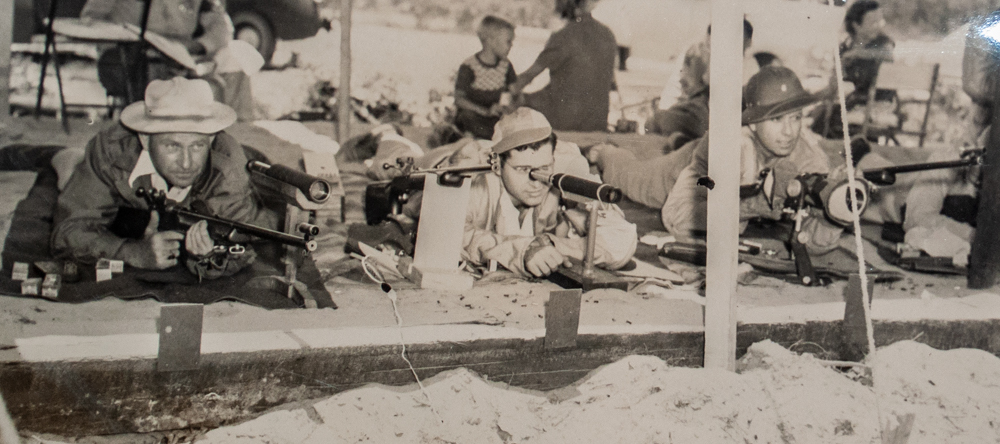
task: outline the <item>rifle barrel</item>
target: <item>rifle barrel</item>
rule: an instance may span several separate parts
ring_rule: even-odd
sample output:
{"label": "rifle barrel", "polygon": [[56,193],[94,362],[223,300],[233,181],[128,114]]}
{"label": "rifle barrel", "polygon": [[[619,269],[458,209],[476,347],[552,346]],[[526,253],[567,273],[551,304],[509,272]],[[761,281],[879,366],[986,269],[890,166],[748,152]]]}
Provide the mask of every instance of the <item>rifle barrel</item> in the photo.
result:
{"label": "rifle barrel", "polygon": [[895,175],[899,173],[904,173],[938,169],[942,169],[964,167],[975,165],[980,163],[980,156],[971,156],[966,158],[957,160],[933,162],[919,163],[864,170],[862,175],[870,181],[884,185],[890,185],[895,183]]}
{"label": "rifle barrel", "polygon": [[492,167],[489,165],[475,165],[473,166],[465,166],[443,167],[431,169],[416,170],[411,173],[412,175],[429,174],[436,174],[440,175],[449,174],[472,174],[490,171]]}
{"label": "rifle barrel", "polygon": [[211,216],[204,215],[180,208],[176,208],[171,211],[179,216],[202,220],[215,224],[227,226],[241,232],[258,237],[275,241],[284,244],[302,248],[310,252],[315,251],[318,244],[306,235],[300,237],[275,230]]}
{"label": "rifle barrel", "polygon": [[904,165],[894,166],[873,170],[865,170],[866,175],[870,171],[887,171],[893,173],[902,173],[938,169],[952,168],[970,166],[979,163],[978,158],[971,158],[958,160],[921,163]]}

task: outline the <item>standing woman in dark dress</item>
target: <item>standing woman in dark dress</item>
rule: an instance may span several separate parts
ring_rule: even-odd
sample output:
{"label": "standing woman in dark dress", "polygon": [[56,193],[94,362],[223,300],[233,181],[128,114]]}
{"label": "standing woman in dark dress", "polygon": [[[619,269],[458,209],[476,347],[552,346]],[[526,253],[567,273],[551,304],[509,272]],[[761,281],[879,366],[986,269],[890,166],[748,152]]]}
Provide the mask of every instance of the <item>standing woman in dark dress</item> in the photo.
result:
{"label": "standing woman in dark dress", "polygon": [[[848,110],[867,104],[871,90],[875,85],[880,65],[884,62],[892,62],[895,43],[891,38],[884,34],[885,20],[878,1],[873,0],[859,0],[851,5],[845,15],[844,23],[848,36],[839,46],[842,63],[844,81],[854,84],[854,90],[846,95],[846,106]],[[822,118],[817,118],[813,125],[813,130],[826,137],[841,138],[840,108],[835,104],[829,114],[822,112]],[[818,95],[836,98],[836,79],[834,78],[828,88]],[[822,134],[828,118],[830,134]],[[876,100],[887,100],[890,98],[876,97]]]}
{"label": "standing woman in dark dress", "polygon": [[561,29],[553,33],[532,66],[518,76],[517,80],[510,88],[512,93],[520,93],[526,85],[545,70],[549,69],[550,83],[540,91],[524,96],[525,105],[541,112],[556,130],[582,131],[608,131],[609,93],[615,87],[614,73],[617,44],[611,29],[592,18],[591,13],[598,0],[557,0],[556,11],[569,22]]}

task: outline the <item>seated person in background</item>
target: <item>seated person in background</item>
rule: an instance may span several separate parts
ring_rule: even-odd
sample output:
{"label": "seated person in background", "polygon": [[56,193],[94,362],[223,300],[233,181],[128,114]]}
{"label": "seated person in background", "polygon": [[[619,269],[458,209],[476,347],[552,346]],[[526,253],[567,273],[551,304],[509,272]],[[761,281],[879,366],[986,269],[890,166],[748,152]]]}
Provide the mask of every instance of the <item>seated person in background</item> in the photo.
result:
{"label": "seated person in background", "polygon": [[509,103],[504,103],[500,100],[516,80],[516,72],[507,57],[510,51],[514,37],[514,25],[495,16],[485,16],[476,32],[482,44],[482,50],[465,60],[460,66],[455,83],[455,102],[457,109],[454,123],[460,130],[480,139],[492,139],[493,129],[503,111]]}
{"label": "seated person in background", "polygon": [[[645,124],[646,132],[660,134],[671,139],[664,151],[667,152],[680,147],[692,140],[702,137],[708,129],[709,115],[708,106],[709,96],[710,26],[705,39],[689,48],[686,52],[678,74],[671,77],[660,98],[659,108]],[[743,50],[745,55],[752,42],[753,26],[744,18],[744,31]],[[752,60],[744,60],[744,84],[757,70],[757,62]]]}
{"label": "seated person in background", "polygon": [[147,201],[135,195],[139,187],[166,192],[168,202],[206,214],[273,229],[278,227],[277,215],[263,208],[250,183],[246,157],[240,144],[223,131],[236,121],[236,114],[229,106],[213,101],[211,89],[205,81],[175,78],[168,81],[152,81],[146,90],[144,101],[131,104],[122,111],[120,124],[105,129],[88,143],[83,161],[79,163],[58,199],[51,242],[53,252],[59,257],[92,264],[101,258],[118,259],[138,269],[167,269],[181,262],[200,277],[212,278],[235,273],[252,262],[255,256],[249,248],[241,255],[213,251],[214,243],[203,220],[193,225],[185,232],[158,230],[160,215],[154,210],[141,239],[122,238],[113,233],[111,227],[121,207],[149,211]]}
{"label": "seated person in background", "polygon": [[493,261],[507,269],[524,276],[546,276],[554,272],[562,265],[569,265],[568,258],[583,259],[588,236],[596,236],[595,263],[603,268],[616,269],[628,263],[634,253],[637,242],[636,226],[625,220],[622,212],[614,205],[606,205],[600,213],[597,233],[586,233],[588,213],[578,208],[567,209],[561,201],[558,190],[530,177],[532,171],[555,173],[555,135],[545,117],[539,112],[526,108],[519,108],[501,119],[495,128],[497,141],[492,148],[492,171],[473,178],[465,229],[463,259],[481,267]]}
{"label": "seated person in background", "polygon": [[[880,65],[884,62],[892,62],[893,58],[894,41],[882,32],[885,25],[885,20],[878,1],[873,0],[859,0],[851,5],[845,15],[844,24],[848,37],[840,44],[839,51],[842,59],[843,79],[853,85],[853,90],[846,90],[846,107],[848,111],[860,105],[866,104],[875,85]],[[832,75],[830,82],[826,89],[816,94],[824,99],[831,98],[834,102],[833,107],[817,107],[813,114],[814,122],[812,127],[813,131],[827,138],[842,138],[843,131],[841,127],[840,106],[836,104],[837,84],[836,75]],[[877,101],[891,99],[876,97]]]}
{"label": "seated person in background", "polygon": [[[827,155],[819,146],[817,136],[802,127],[803,108],[816,102],[816,98],[805,91],[795,73],[785,67],[766,67],[751,78],[744,92],[746,107],[742,115],[742,142],[739,148],[741,157],[741,184],[752,184],[757,182],[763,168],[772,168],[775,178],[773,203],[769,204],[763,193],[740,200],[740,219],[744,228],[750,218],[780,219],[788,183],[801,173],[829,173],[831,169]],[[662,209],[661,215],[665,228],[680,239],[706,230],[708,188],[697,184],[699,178],[708,176],[708,136],[697,142],[691,163],[681,172]],[[806,218],[802,231],[809,234],[809,242],[803,242],[812,253],[822,253],[835,247],[843,229],[830,224],[820,213]],[[843,175],[843,168],[833,175]],[[737,147],[731,147],[735,156]]]}
{"label": "seated person in background", "polygon": [[[151,0],[147,25],[148,30],[182,44],[197,62],[213,60],[213,69],[206,73],[188,73],[180,65],[159,60],[149,60],[147,81],[196,74],[210,82],[217,100],[233,107],[241,121],[253,120],[253,104],[247,72],[257,71],[264,61],[259,55],[238,50],[230,51],[230,43],[234,29],[221,0]],[[99,20],[141,26],[144,1],[138,0],[88,0],[80,14],[83,20]],[[144,90],[146,85],[124,85],[126,78],[121,72],[123,68],[117,51],[105,51],[98,63],[101,80],[111,95],[126,97],[126,91],[131,88],[135,94]],[[135,57],[146,57],[133,51],[129,64],[135,63]],[[237,48],[249,48],[249,45],[236,45]],[[256,66],[249,69],[243,66]]]}
{"label": "seated person in background", "polygon": [[685,57],[684,64],[681,73],[681,85],[685,92],[684,97],[665,110],[657,110],[654,114],[645,124],[646,133],[665,135],[669,140],[664,149],[666,153],[704,135],[708,131],[709,115],[709,87],[706,81],[708,74],[708,54],[700,54],[689,50]]}

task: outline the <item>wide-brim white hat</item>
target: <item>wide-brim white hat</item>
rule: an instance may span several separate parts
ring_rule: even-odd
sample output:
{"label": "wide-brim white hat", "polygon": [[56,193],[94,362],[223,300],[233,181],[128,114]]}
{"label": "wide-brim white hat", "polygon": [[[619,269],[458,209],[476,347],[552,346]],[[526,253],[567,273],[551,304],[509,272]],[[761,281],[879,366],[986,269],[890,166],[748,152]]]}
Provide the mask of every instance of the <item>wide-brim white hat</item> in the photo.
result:
{"label": "wide-brim white hat", "polygon": [[211,88],[205,80],[176,77],[169,80],[153,80],[146,88],[144,101],[132,103],[123,110],[120,119],[123,125],[138,132],[151,134],[180,132],[208,134],[218,133],[236,122],[237,114],[231,107],[215,101]]}

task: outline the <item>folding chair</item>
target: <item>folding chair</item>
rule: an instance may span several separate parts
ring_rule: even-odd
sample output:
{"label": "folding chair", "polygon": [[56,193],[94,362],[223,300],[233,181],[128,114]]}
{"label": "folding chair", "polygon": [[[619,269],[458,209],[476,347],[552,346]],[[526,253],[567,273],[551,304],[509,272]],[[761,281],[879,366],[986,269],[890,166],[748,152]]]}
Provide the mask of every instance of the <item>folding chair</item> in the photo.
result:
{"label": "folding chair", "polygon": [[[881,138],[882,136],[900,146],[897,135],[909,135],[918,137],[918,146],[922,148],[927,134],[927,123],[939,73],[940,64],[910,66],[900,63],[883,63],[880,67],[875,87],[870,90],[862,128],[863,137]],[[922,104],[923,107],[919,130],[905,130],[904,125],[907,118],[915,118],[919,116],[908,116],[903,113],[904,106],[912,103]],[[886,93],[876,94],[883,91],[891,93],[892,100],[889,104],[895,117],[894,122],[880,122],[875,114],[879,106],[886,106],[886,101],[875,100]]]}
{"label": "folding chair", "polygon": [[[69,134],[70,128],[66,116],[67,106],[90,106],[92,105],[72,104],[66,103],[57,48],[56,33],[53,28],[56,20],[59,0],[51,0],[45,24],[45,45],[40,64],[40,74],[34,114],[37,120],[40,115],[44,93],[47,66],[52,60],[56,76],[60,109],[59,114],[64,130]],[[146,61],[144,57],[138,57],[129,64],[124,53],[120,51],[122,64],[129,67],[125,75],[130,85],[133,83],[146,85]],[[143,0],[142,20],[137,42],[139,55],[148,45],[145,40],[150,8],[152,0]],[[115,99],[114,105],[110,105],[109,114],[113,114],[115,110],[120,108],[122,101],[126,104],[142,99],[144,91],[135,92],[130,90],[125,100]]]}

